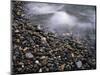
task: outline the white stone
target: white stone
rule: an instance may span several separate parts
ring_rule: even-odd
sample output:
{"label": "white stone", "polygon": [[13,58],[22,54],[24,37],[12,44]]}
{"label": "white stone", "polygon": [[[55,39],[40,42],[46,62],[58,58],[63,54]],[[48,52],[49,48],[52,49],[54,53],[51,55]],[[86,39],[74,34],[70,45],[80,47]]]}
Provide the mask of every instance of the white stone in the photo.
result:
{"label": "white stone", "polygon": [[61,56],[57,56],[60,58],[61,58]]}
{"label": "white stone", "polygon": [[42,72],[42,69],[40,67],[39,72]]}
{"label": "white stone", "polygon": [[39,64],[39,61],[37,60],[34,62],[37,64]]}
{"label": "white stone", "polygon": [[24,65],[21,66],[24,68]]}

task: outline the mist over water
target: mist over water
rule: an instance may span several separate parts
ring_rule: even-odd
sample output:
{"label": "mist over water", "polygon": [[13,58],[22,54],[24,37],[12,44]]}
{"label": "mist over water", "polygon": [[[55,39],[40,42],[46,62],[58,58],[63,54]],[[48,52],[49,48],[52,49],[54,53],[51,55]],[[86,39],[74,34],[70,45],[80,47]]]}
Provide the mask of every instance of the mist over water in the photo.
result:
{"label": "mist over water", "polygon": [[[89,6],[77,5],[73,5],[57,4],[41,3],[28,3],[30,4],[26,4],[25,7],[28,8],[28,11],[26,11],[26,14],[30,16],[30,20],[35,24],[40,25],[45,27],[45,31],[49,31],[55,33],[60,34],[60,35],[64,33],[68,33],[73,34],[73,37],[77,36],[81,37],[85,36],[84,37],[89,34],[90,34],[90,37],[95,39],[95,6]],[[88,30],[88,34],[87,32]]]}
{"label": "mist over water", "polygon": [[66,29],[66,28],[75,26],[77,22],[77,18],[73,16],[72,16],[66,12],[62,11],[57,11],[59,12],[55,12],[49,20],[48,19],[47,25],[49,25],[49,28],[52,30],[57,29],[55,30],[59,29],[64,28]]}

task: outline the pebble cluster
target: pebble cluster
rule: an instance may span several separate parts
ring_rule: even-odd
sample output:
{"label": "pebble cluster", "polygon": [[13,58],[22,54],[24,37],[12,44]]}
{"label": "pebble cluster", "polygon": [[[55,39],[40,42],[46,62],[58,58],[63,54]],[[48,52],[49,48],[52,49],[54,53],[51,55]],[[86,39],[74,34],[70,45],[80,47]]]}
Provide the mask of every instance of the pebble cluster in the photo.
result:
{"label": "pebble cluster", "polygon": [[80,40],[78,41],[70,37],[68,38],[62,38],[64,39],[57,37],[54,33],[50,32],[47,32],[43,31],[41,27],[38,25],[34,25],[33,22],[32,24],[28,18],[27,14],[26,16],[24,10],[26,10],[23,5],[25,4],[25,2],[17,1],[13,1],[12,4],[12,24],[12,72],[18,74],[31,73],[48,72],[69,71],[80,70],[84,70],[95,69],[96,67],[96,54],[95,47],[90,45],[91,41],[90,43],[89,40]]}

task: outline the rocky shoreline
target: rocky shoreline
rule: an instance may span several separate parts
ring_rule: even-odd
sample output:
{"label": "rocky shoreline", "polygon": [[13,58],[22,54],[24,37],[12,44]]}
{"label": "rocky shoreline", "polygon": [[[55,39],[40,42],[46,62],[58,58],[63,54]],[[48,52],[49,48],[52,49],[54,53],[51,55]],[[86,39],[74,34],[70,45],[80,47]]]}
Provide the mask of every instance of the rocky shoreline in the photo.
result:
{"label": "rocky shoreline", "polygon": [[72,36],[68,36],[68,38],[62,38],[55,36],[57,35],[51,32],[46,32],[39,27],[39,25],[35,25],[29,21],[28,16],[24,14],[24,12],[25,8],[23,7],[24,3],[25,2],[17,1],[13,1],[12,4],[12,40],[12,72],[17,74],[32,73],[50,72],[56,72],[67,71],[84,70],[96,69],[96,49],[95,47],[90,45],[91,42],[87,40],[77,40],[70,37]]}

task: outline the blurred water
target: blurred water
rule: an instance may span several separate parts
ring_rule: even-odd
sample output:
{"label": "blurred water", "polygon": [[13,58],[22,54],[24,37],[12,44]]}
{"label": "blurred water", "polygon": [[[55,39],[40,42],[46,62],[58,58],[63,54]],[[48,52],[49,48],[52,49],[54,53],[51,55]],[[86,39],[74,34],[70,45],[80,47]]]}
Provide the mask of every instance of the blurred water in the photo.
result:
{"label": "blurred water", "polygon": [[87,36],[89,36],[90,39],[95,40],[95,34],[96,36],[95,27],[96,27],[95,24],[95,20],[96,8],[95,6],[83,5],[78,5],[62,4],[46,3],[28,3],[24,6],[29,10],[25,12],[27,13],[26,14],[31,17],[30,18],[30,19],[33,24],[39,25],[44,27],[45,31],[48,31],[59,34],[62,36],[62,35],[64,32],[67,36],[67,33],[72,36],[74,37],[72,38],[77,38],[75,37],[82,38],[80,37],[85,38]]}

